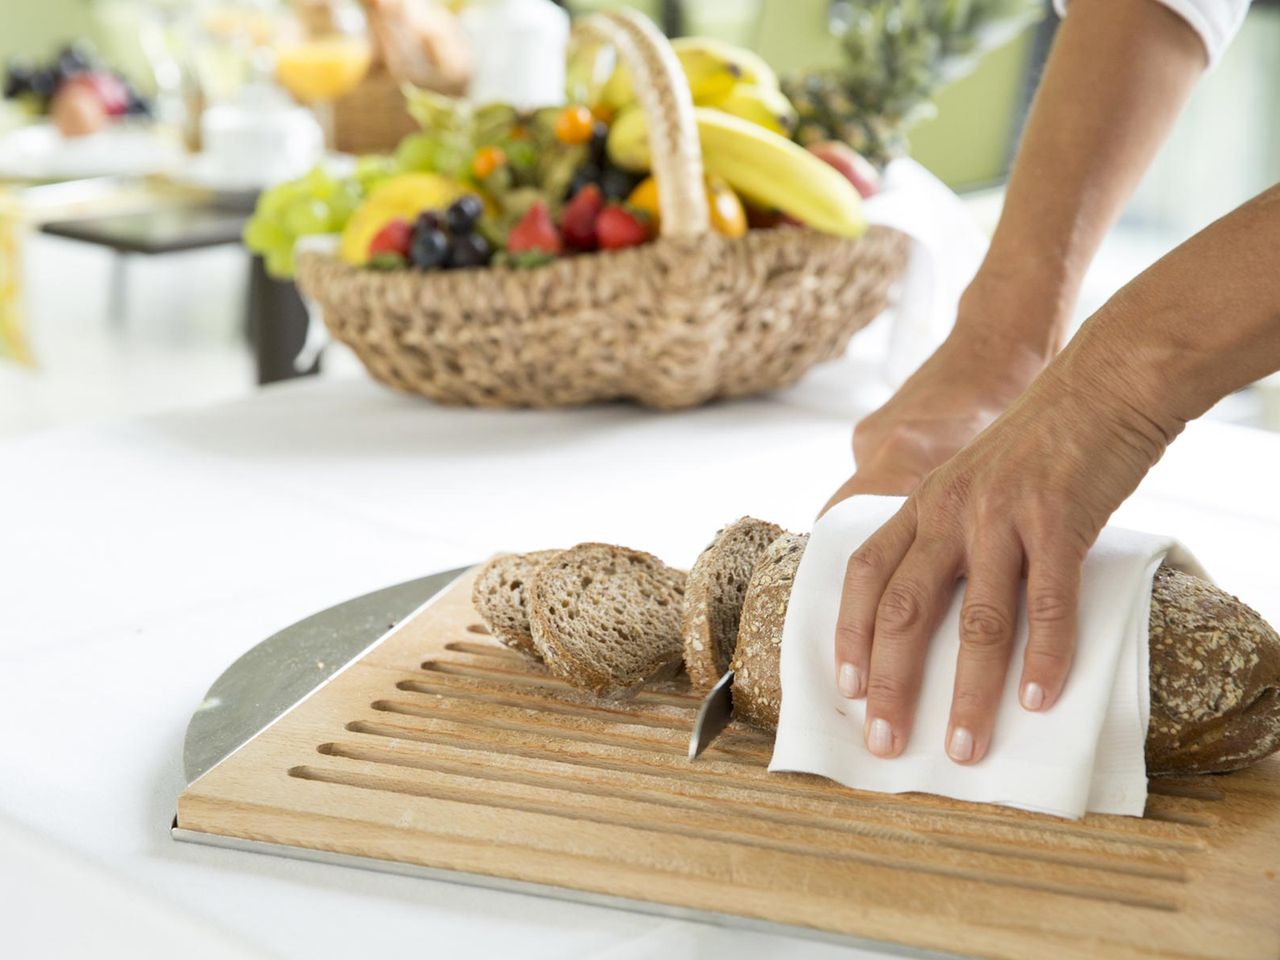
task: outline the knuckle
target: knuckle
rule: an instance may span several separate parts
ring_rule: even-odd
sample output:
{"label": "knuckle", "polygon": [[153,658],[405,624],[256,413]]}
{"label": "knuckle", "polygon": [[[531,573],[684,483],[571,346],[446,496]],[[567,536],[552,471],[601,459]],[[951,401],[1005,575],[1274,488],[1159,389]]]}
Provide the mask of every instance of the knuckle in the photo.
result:
{"label": "knuckle", "polygon": [[1042,670],[1052,673],[1064,673],[1070,664],[1072,657],[1070,648],[1053,645],[1045,645],[1041,644],[1027,650],[1026,659],[1033,662]]}
{"label": "knuckle", "polygon": [[952,711],[955,716],[969,720],[978,716],[988,709],[987,698],[979,691],[971,686],[962,686],[953,693]]}
{"label": "knuckle", "polygon": [[895,674],[879,671],[872,674],[868,680],[867,693],[869,700],[882,706],[902,703],[906,700],[908,692],[906,680]]}
{"label": "knuckle", "polygon": [[1069,622],[1075,613],[1075,605],[1064,592],[1053,590],[1041,590],[1030,594],[1027,599],[1027,615],[1030,623],[1040,626],[1056,626]]}
{"label": "knuckle", "polygon": [[880,558],[878,552],[870,546],[863,546],[850,555],[846,567],[846,579],[857,581],[864,581],[872,579],[876,576],[880,567]]}
{"label": "knuckle", "polygon": [[1012,623],[1006,612],[996,605],[983,602],[974,602],[963,605],[960,618],[960,639],[962,647],[977,652],[988,652],[1002,649],[1011,641],[1012,631]]}
{"label": "knuckle", "polygon": [[835,639],[838,649],[854,649],[871,646],[871,633],[862,622],[842,621],[837,623],[835,634]]}
{"label": "knuckle", "polygon": [[919,624],[922,619],[924,606],[918,589],[903,582],[898,582],[890,585],[881,599],[877,613],[877,623],[891,631],[901,631],[908,630]]}

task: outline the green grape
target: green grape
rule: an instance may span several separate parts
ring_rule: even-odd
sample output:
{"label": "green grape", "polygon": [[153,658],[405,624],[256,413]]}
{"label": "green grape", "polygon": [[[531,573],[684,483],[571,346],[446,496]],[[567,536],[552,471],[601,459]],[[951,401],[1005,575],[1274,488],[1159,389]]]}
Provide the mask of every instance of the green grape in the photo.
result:
{"label": "green grape", "polygon": [[292,182],[285,182],[271,187],[262,193],[258,201],[257,212],[269,218],[278,218],[283,214],[285,207],[292,201]]}
{"label": "green grape", "polygon": [[429,134],[419,133],[406,136],[397,147],[394,155],[395,163],[402,172],[430,172],[435,170],[438,150],[438,144]]}
{"label": "green grape", "polygon": [[284,228],[295,237],[328,232],[330,220],[330,210],[327,204],[317,199],[295,201],[286,211],[283,220]]}
{"label": "green grape", "polygon": [[537,165],[537,149],[530,140],[511,140],[504,145],[504,151],[511,166],[523,172],[531,170]]}
{"label": "green grape", "polygon": [[368,155],[357,158],[354,174],[354,178],[364,189],[367,193],[377,183],[396,172],[394,161],[389,157],[378,155]]}
{"label": "green grape", "polygon": [[300,180],[301,185],[309,196],[321,200],[328,200],[337,189],[338,184],[325,170],[322,166],[316,166]]}
{"label": "green grape", "polygon": [[468,170],[470,159],[470,153],[454,145],[441,143],[438,147],[436,157],[436,172],[448,177],[459,178]]}
{"label": "green grape", "polygon": [[288,279],[292,277],[294,272],[294,259],[292,249],[278,249],[268,252],[265,256],[265,264],[268,274],[278,279]]}
{"label": "green grape", "polygon": [[341,231],[363,199],[363,192],[358,184],[352,181],[342,181],[328,202],[330,213],[329,229],[333,232]]}
{"label": "green grape", "polygon": [[262,213],[257,213],[247,224],[244,233],[244,242],[253,252],[262,253],[286,244],[290,239],[278,222],[265,217]]}

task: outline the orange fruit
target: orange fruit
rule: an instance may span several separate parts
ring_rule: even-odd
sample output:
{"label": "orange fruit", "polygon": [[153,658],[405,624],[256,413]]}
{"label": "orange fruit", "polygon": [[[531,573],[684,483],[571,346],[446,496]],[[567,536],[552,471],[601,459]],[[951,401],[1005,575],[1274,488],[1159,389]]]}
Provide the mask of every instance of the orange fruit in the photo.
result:
{"label": "orange fruit", "polygon": [[[723,180],[717,177],[706,177],[706,194],[712,228],[718,233],[727,237],[741,237],[747,230],[747,221],[745,209],[739,197]],[[648,214],[657,226],[660,222],[660,206],[656,179],[649,175],[637,185],[627,199],[627,204]]]}
{"label": "orange fruit", "polygon": [[563,108],[556,118],[554,124],[554,133],[557,139],[566,144],[574,145],[586,143],[591,138],[596,118],[584,104],[573,104]]}

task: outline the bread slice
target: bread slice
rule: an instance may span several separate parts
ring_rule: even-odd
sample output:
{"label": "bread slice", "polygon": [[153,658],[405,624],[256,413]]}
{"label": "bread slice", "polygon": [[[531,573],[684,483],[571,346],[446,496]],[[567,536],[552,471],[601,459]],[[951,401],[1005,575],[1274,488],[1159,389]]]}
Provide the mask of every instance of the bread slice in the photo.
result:
{"label": "bread slice", "polygon": [[1226,772],[1242,768],[1280,749],[1280,636],[1260,615],[1239,600],[1202,579],[1162,566],[1155,575],[1150,610],[1150,717],[1146,741],[1147,773],[1178,775]]}
{"label": "bread slice", "polygon": [[[1155,577],[1150,604],[1149,653],[1150,720],[1144,745],[1149,775],[1179,776],[1227,772],[1248,766],[1280,749],[1280,635],[1251,608],[1203,579],[1161,565]],[[779,668],[782,631],[792,583],[803,547],[802,539],[786,534],[770,547],[749,583],[733,663],[735,674],[733,697],[735,715],[763,729],[776,729],[781,701]]]}
{"label": "bread slice", "polygon": [[701,554],[690,572],[683,607],[682,631],[685,665],[694,689],[709,691],[729,667],[737,640],[739,622],[747,586],[755,566],[772,542],[785,531],[775,524],[744,516],[718,531],[712,542]]}
{"label": "bread slice", "polygon": [[511,648],[536,660],[542,659],[532,640],[527,609],[528,589],[538,569],[548,560],[561,551],[555,550],[544,550],[530,553],[499,556],[486,563],[477,576],[473,586],[472,599],[474,607],[489,628],[492,635]]}
{"label": "bread slice", "polygon": [[572,685],[602,697],[622,697],[650,681],[672,676],[681,665],[680,615],[686,576],[647,553],[601,543],[585,543],[564,551],[547,561],[534,576],[528,604],[532,641],[553,674]]}
{"label": "bread slice", "polygon": [[735,674],[733,689],[734,714],[748,722],[769,729],[776,729],[781,701],[779,670],[781,642],[787,608],[797,569],[808,541],[808,535],[785,533],[772,542],[756,566],[747,587],[732,664]]}

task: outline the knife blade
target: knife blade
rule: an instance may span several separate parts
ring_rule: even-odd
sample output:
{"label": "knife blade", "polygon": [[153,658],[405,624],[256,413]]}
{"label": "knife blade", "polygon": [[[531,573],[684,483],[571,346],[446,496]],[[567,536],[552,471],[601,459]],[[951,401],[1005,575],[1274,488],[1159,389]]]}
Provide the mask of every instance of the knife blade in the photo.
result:
{"label": "knife blade", "polygon": [[697,758],[727,726],[732,718],[732,687],[735,673],[731,670],[723,675],[701,703],[695,721],[690,741],[688,756],[691,761]]}

